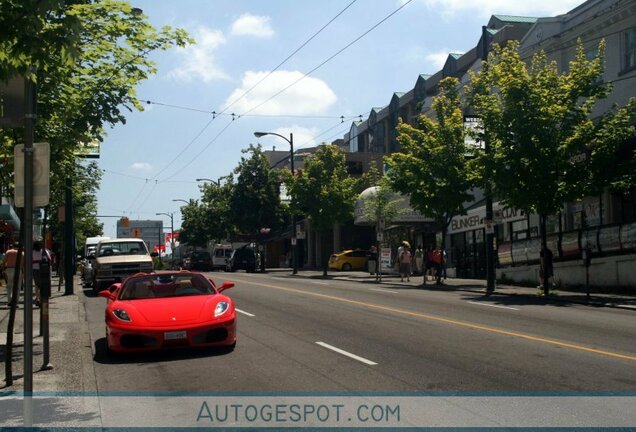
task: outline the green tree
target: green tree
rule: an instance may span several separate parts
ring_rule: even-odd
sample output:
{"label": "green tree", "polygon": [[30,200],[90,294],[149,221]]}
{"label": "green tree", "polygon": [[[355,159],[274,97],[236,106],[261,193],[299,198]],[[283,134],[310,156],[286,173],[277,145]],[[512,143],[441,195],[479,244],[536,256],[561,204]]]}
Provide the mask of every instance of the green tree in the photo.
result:
{"label": "green tree", "polygon": [[[560,73],[556,62],[548,60],[544,51],[534,55],[528,65],[518,54],[518,42],[513,42],[504,47],[496,46],[491,60],[484,63],[483,71],[472,76],[468,91],[470,104],[482,120],[485,130],[483,138],[488,142],[491,150],[489,154],[481,153],[477,160],[482,167],[479,171],[492,173],[481,181],[482,186],[493,191],[503,204],[540,215],[540,231],[542,250],[547,250],[546,217],[557,213],[565,202],[575,201],[611,186],[624,186],[633,181],[633,161],[618,161],[619,149],[626,139],[633,135],[636,102],[632,99],[627,106],[613,109],[596,118],[591,118],[597,101],[607,98],[611,91],[611,85],[603,82],[603,61],[605,45],[602,41],[595,59],[587,59],[581,42],[565,71]],[[544,283],[544,294],[549,294],[549,283]],[[551,261],[544,264],[551,268]]]}
{"label": "green tree", "polygon": [[458,81],[454,78],[446,78],[440,82],[440,93],[433,101],[432,106],[437,120],[421,115],[417,118],[415,127],[401,121],[397,125],[398,135],[397,139],[403,150],[386,157],[386,161],[389,166],[388,177],[391,188],[410,197],[410,206],[422,214],[434,220],[437,227],[442,233],[441,249],[444,250],[447,228],[453,217],[465,213],[465,204],[474,198],[470,192],[473,186],[473,182],[469,166],[466,161],[468,150],[465,145],[464,136],[463,114],[457,89]]}
{"label": "green tree", "polygon": [[205,223],[209,240],[219,241],[230,238],[235,231],[234,224],[234,217],[230,207],[234,186],[232,177],[228,176],[227,181],[220,185],[213,183],[205,184],[200,187],[202,194],[202,202],[205,208]]}
{"label": "green tree", "polygon": [[343,222],[352,217],[353,213],[355,200],[357,196],[355,189],[356,181],[348,175],[345,163],[345,153],[336,146],[330,145],[322,145],[317,151],[305,160],[304,169],[300,170],[293,176],[287,174],[287,182],[288,191],[291,197],[291,210],[306,217],[310,223],[312,229],[323,236],[322,246],[323,266],[323,274],[327,275],[329,251],[326,251],[324,234],[333,228],[334,224]]}
{"label": "green tree", "polygon": [[244,155],[249,153],[249,157],[243,156],[238,166],[234,171],[237,177],[230,200],[230,207],[233,220],[238,232],[252,236],[258,240],[262,228],[278,229],[282,225],[283,217],[283,209],[280,202],[280,183],[278,174],[271,169],[260,145],[250,145],[249,149],[243,150]]}
{"label": "green tree", "polygon": [[179,238],[180,242],[193,246],[202,247],[206,247],[209,239],[209,234],[206,216],[206,206],[201,204],[195,200],[191,200],[188,204],[181,207],[182,219],[181,230],[179,234]]}
{"label": "green tree", "polygon": [[[113,0],[93,1],[84,0],[66,1],[57,0],[35,1],[5,0],[0,8],[0,25],[3,29],[0,38],[0,81],[17,74],[29,76],[37,85],[37,118],[35,134],[36,141],[48,141],[51,145],[51,196],[64,196],[64,181],[76,168],[76,159],[85,149],[85,144],[100,142],[104,136],[104,126],[125,122],[124,111],[143,108],[136,95],[135,87],[156,71],[155,64],[149,57],[154,50],[164,50],[176,45],[182,46],[191,41],[183,30],[166,27],[158,31],[126,2]],[[18,128],[0,130],[0,157],[10,156],[15,145],[22,142],[23,132]],[[0,169],[9,173],[13,172],[12,157]]]}

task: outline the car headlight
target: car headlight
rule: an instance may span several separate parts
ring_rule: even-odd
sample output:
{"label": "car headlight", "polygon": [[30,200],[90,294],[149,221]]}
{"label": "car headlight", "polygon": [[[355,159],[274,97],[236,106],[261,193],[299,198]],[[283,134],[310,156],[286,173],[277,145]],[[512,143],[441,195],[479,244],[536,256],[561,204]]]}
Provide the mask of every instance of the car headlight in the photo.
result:
{"label": "car headlight", "polygon": [[132,321],[130,317],[127,312],[123,309],[117,309],[113,310],[113,315],[122,321],[126,322],[130,322]]}
{"label": "car headlight", "polygon": [[215,318],[220,316],[224,314],[229,308],[229,302],[226,302],[222,301],[217,304],[215,308],[214,315]]}

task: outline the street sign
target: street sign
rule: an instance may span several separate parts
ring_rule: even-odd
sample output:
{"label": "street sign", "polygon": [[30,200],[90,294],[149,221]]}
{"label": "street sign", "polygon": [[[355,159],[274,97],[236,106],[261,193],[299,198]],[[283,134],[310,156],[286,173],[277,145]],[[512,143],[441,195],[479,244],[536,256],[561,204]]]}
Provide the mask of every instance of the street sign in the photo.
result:
{"label": "street sign", "polygon": [[385,219],[383,218],[379,218],[378,221],[378,230],[383,231],[385,228]]}
{"label": "street sign", "polygon": [[[49,205],[49,185],[50,163],[50,146],[48,142],[42,143],[33,143],[33,207],[43,207]],[[14,198],[16,207],[24,207],[24,190],[25,186],[24,181],[24,144],[15,145],[14,152],[14,180],[15,178]]]}
{"label": "street sign", "polygon": [[381,248],[380,253],[380,270],[383,271],[391,271],[392,269],[391,256],[391,249],[389,248]]}
{"label": "street sign", "polygon": [[297,238],[292,238],[291,241],[291,245],[295,246],[297,242],[296,239]]}
{"label": "street sign", "polygon": [[382,231],[378,231],[376,237],[377,241],[382,242],[384,239],[383,233]]}

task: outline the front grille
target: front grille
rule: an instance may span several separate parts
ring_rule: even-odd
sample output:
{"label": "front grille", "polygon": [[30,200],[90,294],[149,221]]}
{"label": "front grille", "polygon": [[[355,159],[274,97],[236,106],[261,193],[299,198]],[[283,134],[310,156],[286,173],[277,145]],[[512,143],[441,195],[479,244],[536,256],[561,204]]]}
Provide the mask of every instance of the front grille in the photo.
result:
{"label": "front grille", "polygon": [[121,345],[126,348],[144,348],[158,346],[159,344],[158,340],[152,337],[141,335],[132,334],[128,334],[122,336],[120,340]]}
{"label": "front grille", "polygon": [[194,336],[193,342],[197,344],[219,342],[223,341],[227,339],[228,333],[225,328],[218,328],[199,333]]}

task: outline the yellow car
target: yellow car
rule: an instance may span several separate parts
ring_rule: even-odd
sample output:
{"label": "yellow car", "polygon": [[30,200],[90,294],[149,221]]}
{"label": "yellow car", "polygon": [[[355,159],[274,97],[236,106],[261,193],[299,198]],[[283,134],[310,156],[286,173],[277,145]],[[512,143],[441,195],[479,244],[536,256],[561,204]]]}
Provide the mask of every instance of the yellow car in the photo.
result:
{"label": "yellow car", "polygon": [[365,270],[367,265],[368,257],[367,251],[363,250],[346,250],[339,253],[332,254],[329,261],[329,269],[348,271],[353,270]]}

